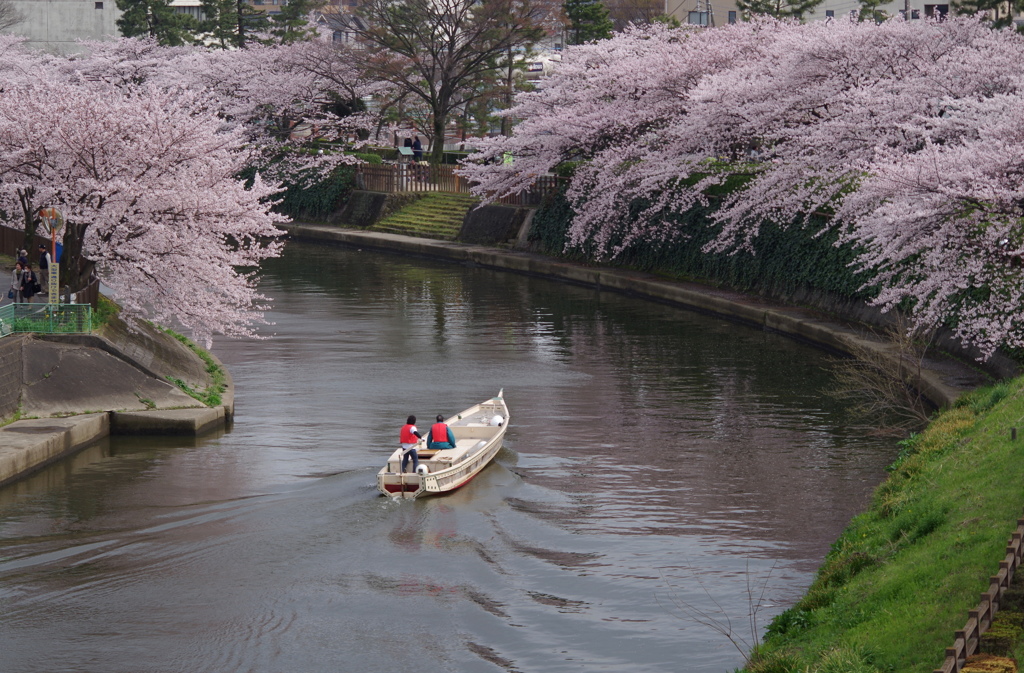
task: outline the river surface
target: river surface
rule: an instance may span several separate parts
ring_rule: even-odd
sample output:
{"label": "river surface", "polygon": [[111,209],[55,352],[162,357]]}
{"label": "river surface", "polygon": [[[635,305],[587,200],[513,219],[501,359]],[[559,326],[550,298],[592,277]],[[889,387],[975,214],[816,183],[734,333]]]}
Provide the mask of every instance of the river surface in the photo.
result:
{"label": "river surface", "polygon": [[[894,455],[892,442],[874,439],[821,391],[830,384],[825,355],[803,344],[717,319],[631,298],[517,275],[365,251],[290,243],[283,258],[267,263],[262,289],[275,300],[262,340],[219,340],[213,348],[234,376],[237,391],[234,427],[202,438],[112,438],[0,492],[0,672],[177,673],[461,672],[672,671],[722,673],[742,664],[741,647],[751,643],[751,611],[759,628],[799,597],[832,542],[865,503]],[[422,429],[436,413],[454,413],[503,389],[513,417],[496,463],[454,495],[416,501],[392,501],[375,491],[375,474],[393,448],[406,415],[417,414]]]}

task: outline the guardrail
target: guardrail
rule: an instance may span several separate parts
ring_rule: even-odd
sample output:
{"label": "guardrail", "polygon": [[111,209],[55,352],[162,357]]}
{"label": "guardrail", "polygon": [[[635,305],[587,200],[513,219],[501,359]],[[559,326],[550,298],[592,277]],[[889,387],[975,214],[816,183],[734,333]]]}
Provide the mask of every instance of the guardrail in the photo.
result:
{"label": "guardrail", "polygon": [[981,594],[981,600],[976,609],[968,611],[968,620],[964,628],[955,632],[954,646],[946,649],[946,657],[942,666],[933,673],[959,673],[964,666],[967,658],[978,652],[981,637],[991,625],[994,615],[998,611],[1004,592],[1009,586],[1016,570],[1024,557],[1024,518],[1017,520],[1017,528],[1011,535],[1004,558],[999,564],[999,573],[990,577],[990,583],[987,591]]}
{"label": "guardrail", "polygon": [[[449,165],[434,165],[410,163],[396,164],[361,164],[356,167],[356,180],[359,189],[389,193],[402,192],[433,192],[470,194],[471,182],[455,172],[456,167]],[[524,206],[539,205],[546,196],[558,190],[561,178],[554,176],[539,176],[532,187],[527,191],[500,199],[498,203],[505,205]]]}
{"label": "guardrail", "polygon": [[45,304],[17,303],[0,307],[0,337],[18,333],[55,333],[64,334],[87,333],[92,331],[92,307],[88,304]]}

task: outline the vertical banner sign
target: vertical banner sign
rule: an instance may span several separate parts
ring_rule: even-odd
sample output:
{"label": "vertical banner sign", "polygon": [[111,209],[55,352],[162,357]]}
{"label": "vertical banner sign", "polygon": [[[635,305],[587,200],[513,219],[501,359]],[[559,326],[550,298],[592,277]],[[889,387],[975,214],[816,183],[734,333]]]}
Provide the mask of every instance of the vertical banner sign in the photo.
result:
{"label": "vertical banner sign", "polygon": [[49,233],[51,241],[50,250],[50,262],[48,268],[48,303],[59,304],[60,299],[59,266],[57,259],[56,248],[57,237],[62,233],[64,223],[63,216],[57,208],[53,207],[40,208],[39,214],[43,225]]}

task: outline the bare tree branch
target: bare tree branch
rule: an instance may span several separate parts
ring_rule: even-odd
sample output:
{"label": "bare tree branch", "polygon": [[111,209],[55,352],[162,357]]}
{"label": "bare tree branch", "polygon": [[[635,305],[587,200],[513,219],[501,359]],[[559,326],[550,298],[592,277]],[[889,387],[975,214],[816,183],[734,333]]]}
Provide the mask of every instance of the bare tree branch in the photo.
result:
{"label": "bare tree branch", "polygon": [[854,403],[853,413],[877,425],[880,430],[905,431],[922,427],[929,421],[930,409],[921,389],[921,376],[927,351],[934,339],[934,331],[914,327],[903,317],[885,333],[885,342],[880,348],[863,343],[852,346],[850,357],[832,359],[836,383],[829,392],[832,396]]}

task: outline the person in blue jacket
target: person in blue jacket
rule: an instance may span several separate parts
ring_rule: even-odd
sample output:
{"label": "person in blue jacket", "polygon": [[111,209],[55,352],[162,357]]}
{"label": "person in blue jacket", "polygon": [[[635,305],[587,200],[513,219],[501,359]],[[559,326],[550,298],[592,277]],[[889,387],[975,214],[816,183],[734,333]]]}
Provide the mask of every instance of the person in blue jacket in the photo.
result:
{"label": "person in blue jacket", "polygon": [[452,430],[444,422],[444,417],[440,414],[436,416],[436,422],[431,428],[427,438],[427,449],[439,450],[455,448],[456,442]]}

